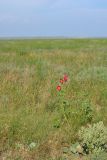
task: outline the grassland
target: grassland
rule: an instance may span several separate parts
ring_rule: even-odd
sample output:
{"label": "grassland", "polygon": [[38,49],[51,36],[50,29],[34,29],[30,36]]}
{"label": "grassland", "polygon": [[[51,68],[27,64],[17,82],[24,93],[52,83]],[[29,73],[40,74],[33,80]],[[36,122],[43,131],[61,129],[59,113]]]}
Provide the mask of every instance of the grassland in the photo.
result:
{"label": "grassland", "polygon": [[[80,110],[84,102],[87,101],[92,107],[94,111],[94,115],[92,121],[89,123],[95,123],[102,120],[107,127],[107,39],[72,39],[54,40],[48,39],[46,40],[0,40],[0,159],[13,160],[50,160],[62,157],[62,147],[67,146],[76,141],[78,137],[77,136],[78,131],[82,126],[87,125],[88,122],[84,121],[84,115],[80,114]],[[56,87],[59,83],[59,80],[65,72],[69,77],[69,82],[66,88],[66,97],[70,102],[69,109],[71,113],[68,118],[69,126],[66,122],[58,127],[60,128],[54,127],[55,121],[59,116],[58,108],[61,108],[57,104],[57,94]],[[29,149],[30,144],[34,143],[35,145],[34,149]],[[76,112],[78,114],[72,114]],[[74,160],[76,158],[70,158]]]}

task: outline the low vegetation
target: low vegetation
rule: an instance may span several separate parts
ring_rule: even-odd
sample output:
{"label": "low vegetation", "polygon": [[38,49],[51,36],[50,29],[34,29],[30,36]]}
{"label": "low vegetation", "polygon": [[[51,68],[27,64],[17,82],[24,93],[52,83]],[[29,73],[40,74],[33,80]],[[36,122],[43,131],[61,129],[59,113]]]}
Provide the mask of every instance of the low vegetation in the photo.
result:
{"label": "low vegetation", "polygon": [[0,159],[13,160],[81,160],[106,160],[107,154],[107,103],[107,39],[75,39],[51,40],[39,40],[0,40]]}

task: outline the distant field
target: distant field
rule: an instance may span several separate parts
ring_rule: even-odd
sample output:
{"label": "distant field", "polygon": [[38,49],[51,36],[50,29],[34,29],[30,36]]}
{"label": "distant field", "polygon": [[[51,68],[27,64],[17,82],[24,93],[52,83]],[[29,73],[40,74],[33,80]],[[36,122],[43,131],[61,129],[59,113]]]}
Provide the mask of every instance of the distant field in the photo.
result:
{"label": "distant field", "polygon": [[[37,40],[0,40],[0,159],[13,160],[62,160],[63,154],[61,149],[65,146],[69,146],[78,140],[78,132],[82,125],[83,126],[101,121],[103,121],[105,126],[107,126],[107,39],[67,39],[59,40],[61,39],[51,40],[53,39],[41,40]],[[59,79],[66,73],[70,79],[66,84],[65,98],[69,104],[67,110],[67,122],[64,118],[60,110],[61,106],[58,99],[56,87],[59,83]],[[86,117],[81,109],[84,104],[90,105],[93,111],[92,120],[88,119]],[[69,159],[78,160],[75,157]]]}

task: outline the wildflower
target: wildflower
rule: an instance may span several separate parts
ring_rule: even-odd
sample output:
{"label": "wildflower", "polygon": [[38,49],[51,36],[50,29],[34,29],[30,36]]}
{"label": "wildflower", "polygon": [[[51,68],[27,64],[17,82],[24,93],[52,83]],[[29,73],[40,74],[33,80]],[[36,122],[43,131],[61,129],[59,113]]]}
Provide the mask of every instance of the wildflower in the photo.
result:
{"label": "wildflower", "polygon": [[65,74],[64,76],[64,80],[65,82],[68,81],[68,75]]}
{"label": "wildflower", "polygon": [[56,89],[59,91],[61,90],[61,86],[59,84]]}
{"label": "wildflower", "polygon": [[64,80],[62,79],[60,79],[60,83],[63,84],[64,82]]}

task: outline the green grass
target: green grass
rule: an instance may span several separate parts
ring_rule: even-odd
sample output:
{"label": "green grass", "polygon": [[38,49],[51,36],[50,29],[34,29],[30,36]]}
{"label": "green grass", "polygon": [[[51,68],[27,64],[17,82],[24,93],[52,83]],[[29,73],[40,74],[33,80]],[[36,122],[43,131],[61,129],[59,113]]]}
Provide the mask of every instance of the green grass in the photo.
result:
{"label": "green grass", "polygon": [[[65,144],[69,145],[77,140],[77,133],[81,126],[88,124],[84,120],[84,115],[79,112],[82,106],[85,101],[89,102],[94,111],[94,116],[91,123],[102,120],[107,127],[107,39],[76,39],[54,40],[0,40],[0,148],[1,158],[6,156],[6,159],[21,159],[47,159],[61,156],[61,149]],[[60,78],[66,72],[69,76],[70,82],[68,82],[66,92],[66,97],[70,102],[69,110],[72,112],[68,119],[70,126],[66,123],[58,128],[54,128],[55,119],[59,117],[58,106],[56,104],[57,98],[56,87]],[[33,151],[28,149],[28,147],[33,141],[38,145]],[[17,144],[21,144],[21,147],[17,148]],[[77,112],[76,116],[73,112]]]}

